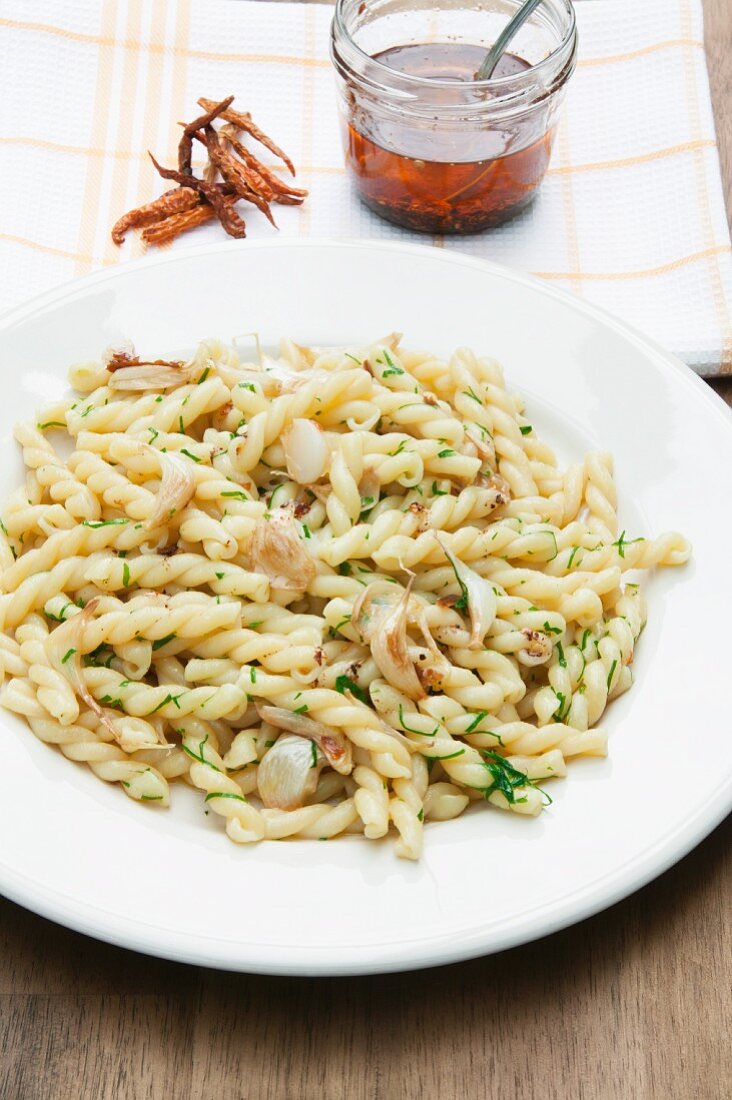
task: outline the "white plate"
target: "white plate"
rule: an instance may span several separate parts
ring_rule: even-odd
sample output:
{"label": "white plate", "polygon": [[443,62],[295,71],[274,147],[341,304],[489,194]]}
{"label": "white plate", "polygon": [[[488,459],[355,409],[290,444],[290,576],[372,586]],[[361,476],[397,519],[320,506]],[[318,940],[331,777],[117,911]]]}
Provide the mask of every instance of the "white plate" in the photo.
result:
{"label": "white plate", "polygon": [[605,719],[611,735],[609,760],[574,762],[568,779],[552,785],[553,805],[535,821],[484,809],[426,829],[425,855],[418,865],[397,860],[392,846],[350,837],[327,843],[298,841],[237,848],[204,810],[196,793],[174,789],[171,811],[147,810],[35,739],[21,721],[1,713],[0,888],[7,896],[58,922],[121,945],[171,958],[225,968],[283,974],[343,974],[415,968],[491,952],[549,933],[613,903],[658,874],[696,845],[732,808],[732,741],[729,725],[729,624],[732,600],[729,548],[732,543],[732,434],[728,409],[691,372],[642,337],[590,306],[519,274],[451,253],[381,243],[279,242],[206,246],[115,268],[49,294],[0,321],[2,498],[18,483],[21,467],[11,435],[12,423],[64,388],[65,369],[71,361],[94,356],[113,338],[129,334],[142,352],[171,353],[211,334],[224,337],[256,328],[266,342],[287,333],[300,343],[360,342],[399,328],[409,343],[445,354],[461,343],[501,358],[512,383],[528,397],[531,420],[566,459],[594,446],[615,452],[623,525],[635,533],[682,529],[694,542],[694,563],[654,578],[648,588],[650,619],[637,651],[635,688],[611,707]]}

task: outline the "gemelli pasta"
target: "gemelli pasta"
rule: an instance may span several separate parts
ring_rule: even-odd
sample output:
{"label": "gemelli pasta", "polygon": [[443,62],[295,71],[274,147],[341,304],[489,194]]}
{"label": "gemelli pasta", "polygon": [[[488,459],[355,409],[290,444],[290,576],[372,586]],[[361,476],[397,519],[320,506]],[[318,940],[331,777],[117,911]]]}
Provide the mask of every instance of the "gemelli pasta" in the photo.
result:
{"label": "gemelli pasta", "polygon": [[419,858],[425,821],[454,819],[473,802],[524,815],[537,815],[550,800],[544,784],[565,774],[572,756],[605,756],[608,738],[598,726],[607,704],[631,686],[634,649],[647,613],[635,571],[686,562],[691,548],[680,534],[633,538],[619,528],[611,457],[597,452],[563,469],[534,429],[496,362],[461,347],[448,361],[405,349],[395,334],[366,348],[305,348],[284,340],[277,357],[240,357],[235,346],[206,341],[188,362],[142,361],[131,347],[109,349],[101,362],[78,364],[69,372],[75,395],[15,429],[27,473],[4,507],[0,539],[2,705],[25,717],[35,735],[138,801],[166,807],[175,781],[200,790],[203,804],[236,843],[297,837],[325,840],[350,832],[375,840],[393,831],[399,856]]}

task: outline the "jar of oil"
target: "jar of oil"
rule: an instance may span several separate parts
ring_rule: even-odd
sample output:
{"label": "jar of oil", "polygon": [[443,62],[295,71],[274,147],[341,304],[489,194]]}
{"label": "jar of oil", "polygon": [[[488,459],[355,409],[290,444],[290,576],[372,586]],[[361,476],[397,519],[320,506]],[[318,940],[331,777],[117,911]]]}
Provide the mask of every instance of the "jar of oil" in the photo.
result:
{"label": "jar of oil", "polygon": [[576,58],[576,33],[571,0],[545,0],[515,39],[511,53],[504,54],[489,81],[478,81],[475,76],[490,46],[520,0],[488,0],[466,9],[463,0],[442,0],[440,5],[408,0],[338,0],[333,24],[331,50],[337,75],[347,169],[364,204],[386,219],[419,232],[473,233],[507,221],[532,202],[549,164],[559,106]]}

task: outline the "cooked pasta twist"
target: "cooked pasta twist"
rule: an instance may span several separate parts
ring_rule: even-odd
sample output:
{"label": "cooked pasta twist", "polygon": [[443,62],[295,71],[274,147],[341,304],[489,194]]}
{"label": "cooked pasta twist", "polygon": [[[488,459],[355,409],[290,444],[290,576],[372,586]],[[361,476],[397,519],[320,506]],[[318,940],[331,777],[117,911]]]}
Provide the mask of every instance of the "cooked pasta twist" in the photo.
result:
{"label": "cooked pasta twist", "polygon": [[480,801],[521,816],[539,814],[547,800],[538,784],[564,775],[573,756],[605,756],[608,732],[596,727],[609,702],[631,686],[634,651],[645,621],[645,601],[630,571],[685,563],[690,544],[674,531],[649,540],[621,530],[611,456],[594,452],[564,468],[535,429],[521,398],[507,389],[500,364],[460,347],[448,360],[404,348],[394,333],[365,347],[308,348],[286,340],[273,358],[255,342],[254,362],[242,362],[237,348],[209,339],[184,363],[111,361],[77,363],[69,375],[77,392],[15,430],[27,474],[2,511],[0,533],[0,703],[26,720],[37,737],[139,801],[166,807],[175,781],[189,783],[235,843],[292,838],[328,840],[346,832],[371,840],[394,834],[397,855],[419,859],[425,821],[448,821]]}

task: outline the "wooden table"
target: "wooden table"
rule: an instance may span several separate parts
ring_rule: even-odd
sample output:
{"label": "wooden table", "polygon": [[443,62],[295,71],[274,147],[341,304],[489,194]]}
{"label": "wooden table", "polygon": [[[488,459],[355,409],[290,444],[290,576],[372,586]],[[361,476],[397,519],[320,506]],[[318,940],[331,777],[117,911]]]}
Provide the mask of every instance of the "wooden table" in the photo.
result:
{"label": "wooden table", "polygon": [[[356,979],[290,980],[227,974],[158,961],[84,938],[0,900],[0,1097],[4,1100],[200,1100],[483,1100],[674,1100],[691,1095],[702,1100],[726,1100],[732,1093],[732,924],[732,817],[692,854],[653,884],[603,914],[539,942],[492,957],[421,973]],[[729,0],[705,0],[708,55],[729,209],[732,214],[732,15]],[[714,386],[732,404],[732,379]]]}

